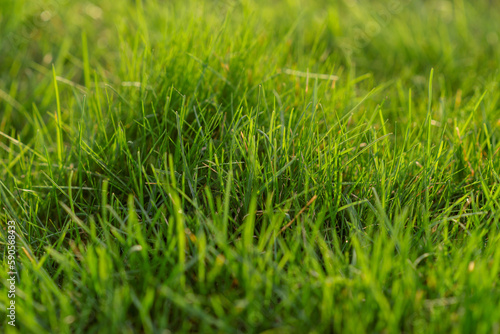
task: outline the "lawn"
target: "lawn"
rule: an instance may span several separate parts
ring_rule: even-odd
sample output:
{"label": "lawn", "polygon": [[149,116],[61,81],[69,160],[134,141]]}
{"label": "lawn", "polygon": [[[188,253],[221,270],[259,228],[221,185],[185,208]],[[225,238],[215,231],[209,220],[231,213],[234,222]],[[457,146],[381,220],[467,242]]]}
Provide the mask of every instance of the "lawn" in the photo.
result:
{"label": "lawn", "polygon": [[28,333],[500,333],[500,4],[496,1],[429,1],[309,0],[140,1],[0,0],[0,281],[0,333]]}

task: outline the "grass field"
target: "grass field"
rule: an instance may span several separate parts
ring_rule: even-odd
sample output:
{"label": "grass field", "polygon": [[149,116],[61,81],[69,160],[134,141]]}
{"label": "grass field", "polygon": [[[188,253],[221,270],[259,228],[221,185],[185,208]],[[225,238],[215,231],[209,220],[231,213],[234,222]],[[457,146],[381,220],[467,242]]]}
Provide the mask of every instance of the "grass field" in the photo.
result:
{"label": "grass field", "polygon": [[[0,330],[9,333],[428,333],[500,333],[500,4],[496,1],[373,1],[363,0],[323,1],[138,1],[0,0],[0,183],[1,257]],[[8,316],[15,301],[15,322]]]}

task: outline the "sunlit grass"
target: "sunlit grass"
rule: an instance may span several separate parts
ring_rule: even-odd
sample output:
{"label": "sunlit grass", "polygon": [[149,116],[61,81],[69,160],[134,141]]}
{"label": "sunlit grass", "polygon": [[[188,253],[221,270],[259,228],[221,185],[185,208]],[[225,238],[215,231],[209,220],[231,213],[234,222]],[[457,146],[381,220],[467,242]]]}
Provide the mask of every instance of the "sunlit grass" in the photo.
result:
{"label": "sunlit grass", "polygon": [[[311,2],[141,2],[93,3],[81,1],[0,1],[0,215],[3,227],[9,219],[17,222],[18,270],[15,329],[2,320],[2,330],[39,333],[157,333],[198,332],[203,333],[442,332],[497,333],[500,329],[500,230],[500,111],[499,106],[500,10],[490,1],[378,2],[371,1]],[[1,319],[9,302],[6,293],[0,293]],[[2,229],[2,247],[7,241],[6,229]],[[0,271],[5,287],[8,270]],[[6,249],[1,260],[7,269]]]}

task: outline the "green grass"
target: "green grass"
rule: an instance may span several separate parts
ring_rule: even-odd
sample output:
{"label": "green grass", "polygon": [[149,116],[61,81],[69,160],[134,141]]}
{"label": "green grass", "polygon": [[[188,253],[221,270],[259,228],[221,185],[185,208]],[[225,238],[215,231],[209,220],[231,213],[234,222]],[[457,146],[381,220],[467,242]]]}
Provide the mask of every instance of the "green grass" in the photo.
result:
{"label": "green grass", "polygon": [[[0,330],[10,333],[330,333],[387,333],[410,332],[498,333],[500,329],[500,74],[500,8],[494,1],[478,1],[240,1],[96,2],[60,0],[0,1],[0,207],[2,258],[0,305]],[[11,219],[17,223],[16,328],[7,324],[7,223]]]}

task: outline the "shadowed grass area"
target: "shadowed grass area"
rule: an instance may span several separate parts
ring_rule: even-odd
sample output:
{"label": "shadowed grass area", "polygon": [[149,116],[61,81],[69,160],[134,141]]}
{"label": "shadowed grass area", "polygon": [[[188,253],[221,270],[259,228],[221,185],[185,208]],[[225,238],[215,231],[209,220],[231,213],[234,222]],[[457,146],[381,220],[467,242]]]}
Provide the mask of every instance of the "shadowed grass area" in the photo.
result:
{"label": "shadowed grass area", "polygon": [[[499,62],[500,58],[500,7],[494,1],[274,1],[237,1],[99,2],[56,0],[0,1],[0,206],[3,290],[0,296],[0,328],[8,333],[298,333],[363,332],[382,333],[415,332],[497,333],[500,329],[500,152]],[[9,235],[16,237],[16,328],[7,323],[9,263],[8,251]],[[15,220],[15,234],[6,225]]]}

